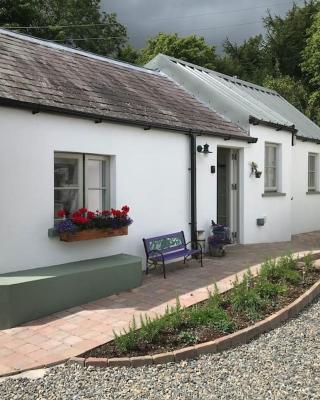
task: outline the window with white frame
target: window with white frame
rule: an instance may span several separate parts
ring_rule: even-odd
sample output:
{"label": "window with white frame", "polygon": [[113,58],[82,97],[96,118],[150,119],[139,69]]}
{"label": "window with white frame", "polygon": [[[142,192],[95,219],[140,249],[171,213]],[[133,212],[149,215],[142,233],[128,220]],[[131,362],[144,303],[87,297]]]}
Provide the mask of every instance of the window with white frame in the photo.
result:
{"label": "window with white frame", "polygon": [[278,189],[278,149],[279,145],[271,143],[266,143],[265,146],[265,192],[276,192]]}
{"label": "window with white frame", "polygon": [[317,190],[317,177],[318,173],[317,168],[317,154],[313,153],[309,153],[308,156],[308,191],[312,192]]}
{"label": "window with white frame", "polygon": [[110,161],[109,157],[103,156],[85,154],[67,153],[55,153],[54,160],[54,216],[57,217],[57,211],[63,209],[69,213],[81,207],[85,207],[93,211],[106,209],[110,207]]}

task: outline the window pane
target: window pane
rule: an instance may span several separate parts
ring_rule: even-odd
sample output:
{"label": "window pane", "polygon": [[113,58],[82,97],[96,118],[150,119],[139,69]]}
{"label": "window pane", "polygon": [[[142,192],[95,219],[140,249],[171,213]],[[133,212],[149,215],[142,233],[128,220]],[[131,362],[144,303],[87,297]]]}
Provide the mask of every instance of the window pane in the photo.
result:
{"label": "window pane", "polygon": [[270,187],[276,187],[276,172],[275,168],[270,168]]}
{"label": "window pane", "polygon": [[69,158],[63,158],[55,157],[54,166],[54,187],[63,187],[78,186],[79,182],[79,160],[73,158],[67,159]]}
{"label": "window pane", "polygon": [[67,211],[68,212],[72,212],[79,208],[80,206],[79,197],[80,199],[80,193],[78,189],[55,189],[54,192],[54,214],[56,218],[57,216],[57,211],[63,209]]}
{"label": "window pane", "polygon": [[309,180],[308,178],[308,184],[309,188],[315,188],[315,173],[313,172],[309,172],[308,176]]}
{"label": "window pane", "polygon": [[309,155],[309,171],[315,171],[316,167],[316,157],[313,155]]}
{"label": "window pane", "polygon": [[269,147],[270,162],[269,165],[275,167],[276,165],[276,148],[272,146],[273,147]]}
{"label": "window pane", "polygon": [[107,209],[106,200],[106,190],[97,190],[89,189],[88,192],[88,197],[87,202],[88,200],[87,208],[92,211]]}
{"label": "window pane", "polygon": [[106,184],[106,162],[102,160],[88,159],[87,162],[87,177],[88,181],[87,183],[89,188],[100,188],[105,186]]}
{"label": "window pane", "polygon": [[269,148],[266,144],[265,149],[265,167],[269,166]]}
{"label": "window pane", "polygon": [[265,185],[266,188],[275,188],[276,186],[276,169],[274,168],[269,168],[271,167],[267,168],[266,167]]}

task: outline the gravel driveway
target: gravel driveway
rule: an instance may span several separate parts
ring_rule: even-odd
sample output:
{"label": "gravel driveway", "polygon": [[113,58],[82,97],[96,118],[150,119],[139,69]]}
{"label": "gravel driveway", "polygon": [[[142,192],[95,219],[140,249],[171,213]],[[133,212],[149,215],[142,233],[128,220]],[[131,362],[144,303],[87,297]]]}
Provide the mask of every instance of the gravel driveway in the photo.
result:
{"label": "gravel driveway", "polygon": [[296,400],[304,399],[308,400],[320,399],[320,299],[297,318],[277,329],[244,346],[220,354],[205,356],[200,359],[157,367],[153,366],[136,369],[127,368],[102,370],[91,368],[85,369],[75,366],[61,366],[50,369],[44,377],[35,380],[23,379],[7,379],[0,383],[0,400],[28,399],[65,400],[95,399],[97,400],[112,399],[122,400],[131,399],[147,400],[152,399],[162,400],[199,399],[258,400],[281,399]]}

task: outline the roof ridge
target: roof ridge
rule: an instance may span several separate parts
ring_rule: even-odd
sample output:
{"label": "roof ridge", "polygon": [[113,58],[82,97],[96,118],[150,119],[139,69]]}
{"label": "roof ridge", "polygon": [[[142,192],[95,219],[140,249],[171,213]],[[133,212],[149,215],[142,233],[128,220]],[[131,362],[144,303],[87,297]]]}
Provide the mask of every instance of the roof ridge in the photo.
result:
{"label": "roof ridge", "polygon": [[67,46],[67,45],[58,44],[52,41],[35,37],[30,35],[13,32],[4,28],[0,28],[0,34],[23,40],[45,46],[56,50],[60,50],[79,55],[93,59],[103,61],[112,64],[120,66],[138,71],[155,75],[163,76],[164,75],[156,71],[147,68],[138,66],[128,63],[124,61],[117,60],[104,56],[89,52],[90,51],[81,50]]}

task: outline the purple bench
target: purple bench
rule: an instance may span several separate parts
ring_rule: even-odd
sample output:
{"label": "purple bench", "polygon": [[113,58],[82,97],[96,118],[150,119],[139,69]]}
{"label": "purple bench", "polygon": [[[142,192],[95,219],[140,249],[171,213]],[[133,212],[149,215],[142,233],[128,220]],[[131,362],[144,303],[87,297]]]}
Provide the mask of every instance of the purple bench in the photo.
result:
{"label": "purple bench", "polygon": [[[184,264],[189,256],[200,255],[200,264],[203,268],[202,253],[202,246],[197,242],[190,242],[186,243],[184,233],[184,231],[178,232],[156,237],[148,238],[144,238],[143,241],[146,254],[146,274],[148,274],[150,266],[157,266],[158,264],[162,264],[164,278],[166,278],[165,262],[168,261],[179,258],[184,258]],[[191,244],[196,248],[189,249],[186,247]]]}

